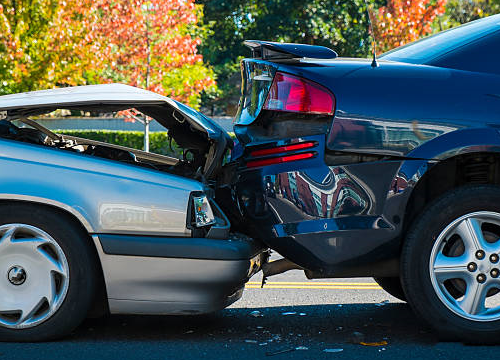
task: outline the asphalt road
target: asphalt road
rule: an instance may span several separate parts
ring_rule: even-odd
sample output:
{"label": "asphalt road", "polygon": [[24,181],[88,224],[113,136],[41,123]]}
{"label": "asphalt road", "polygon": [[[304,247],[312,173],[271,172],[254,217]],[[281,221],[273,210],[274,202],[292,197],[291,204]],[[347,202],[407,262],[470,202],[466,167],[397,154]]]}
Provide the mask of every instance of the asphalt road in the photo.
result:
{"label": "asphalt road", "polygon": [[[371,279],[314,280],[310,283],[299,270],[273,277],[264,289],[259,289],[260,275],[254,277],[243,297],[229,308],[218,313],[206,316],[180,317],[154,316],[114,316],[99,320],[88,320],[69,338],[57,342],[37,344],[22,344],[0,343],[0,359],[31,359],[117,359],[121,360],[134,359],[162,360],[170,359],[298,359],[399,359],[404,357],[411,359],[463,359],[496,358],[500,347],[469,346],[458,343],[443,343],[438,341],[434,334],[417,320],[407,305],[390,296],[376,286]],[[375,346],[361,345],[362,341],[368,344],[386,342],[386,345]],[[338,352],[325,352],[326,348]]]}

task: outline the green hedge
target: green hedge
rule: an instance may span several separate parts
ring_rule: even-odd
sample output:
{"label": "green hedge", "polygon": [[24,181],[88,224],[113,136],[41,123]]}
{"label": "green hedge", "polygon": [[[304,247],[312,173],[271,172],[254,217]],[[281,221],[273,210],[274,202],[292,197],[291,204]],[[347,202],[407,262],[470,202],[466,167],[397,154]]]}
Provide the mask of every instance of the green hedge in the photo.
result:
{"label": "green hedge", "polygon": [[[140,131],[123,131],[101,130],[55,130],[54,132],[64,135],[68,135],[78,137],[114,144],[136,149],[143,150],[144,133]],[[154,153],[178,157],[182,156],[182,150],[177,145],[173,139],[170,147],[167,132],[152,132],[150,135],[150,151]]]}

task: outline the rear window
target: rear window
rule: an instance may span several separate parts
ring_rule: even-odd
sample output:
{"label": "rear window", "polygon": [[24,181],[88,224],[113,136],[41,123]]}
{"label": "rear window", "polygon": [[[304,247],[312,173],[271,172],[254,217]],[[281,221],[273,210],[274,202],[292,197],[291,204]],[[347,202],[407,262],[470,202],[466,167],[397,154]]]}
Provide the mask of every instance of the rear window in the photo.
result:
{"label": "rear window", "polygon": [[494,74],[500,75],[500,31],[497,32],[486,37],[480,39],[465,47],[461,47],[449,52],[438,58],[433,60],[429,63],[430,65],[455,69],[461,70]]}
{"label": "rear window", "polygon": [[488,35],[500,29],[500,14],[474,21],[452,29],[441,32],[437,34],[395,49],[383,54],[380,58],[387,60],[404,62],[418,64],[423,64],[452,50]]}

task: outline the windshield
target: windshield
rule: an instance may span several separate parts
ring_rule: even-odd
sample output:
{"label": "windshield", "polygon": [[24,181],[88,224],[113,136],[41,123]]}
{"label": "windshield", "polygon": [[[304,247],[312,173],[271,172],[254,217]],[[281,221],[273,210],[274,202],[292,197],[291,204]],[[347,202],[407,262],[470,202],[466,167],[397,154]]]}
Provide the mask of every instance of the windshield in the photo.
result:
{"label": "windshield", "polygon": [[500,14],[471,22],[452,29],[447,30],[434,35],[392,50],[380,56],[381,59],[387,60],[404,62],[416,64],[423,64],[462,45],[464,45],[500,29]]}

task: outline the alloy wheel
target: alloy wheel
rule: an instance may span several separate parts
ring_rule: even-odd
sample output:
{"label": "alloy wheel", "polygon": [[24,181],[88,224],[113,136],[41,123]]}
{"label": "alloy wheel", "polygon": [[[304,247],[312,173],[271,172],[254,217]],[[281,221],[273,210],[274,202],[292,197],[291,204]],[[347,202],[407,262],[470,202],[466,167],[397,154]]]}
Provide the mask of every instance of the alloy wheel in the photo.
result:
{"label": "alloy wheel", "polygon": [[500,290],[500,213],[482,211],[467,214],[453,221],[438,236],[431,253],[429,268],[432,285],[438,297],[452,312],[466,319],[477,321],[494,321],[500,319],[500,295],[496,296]]}

